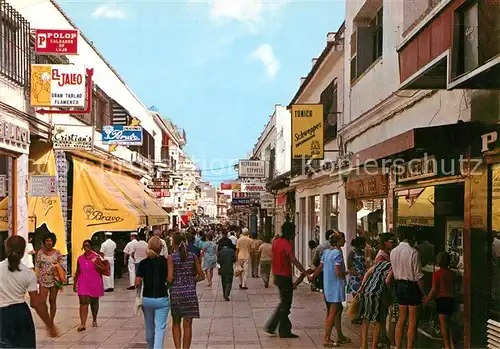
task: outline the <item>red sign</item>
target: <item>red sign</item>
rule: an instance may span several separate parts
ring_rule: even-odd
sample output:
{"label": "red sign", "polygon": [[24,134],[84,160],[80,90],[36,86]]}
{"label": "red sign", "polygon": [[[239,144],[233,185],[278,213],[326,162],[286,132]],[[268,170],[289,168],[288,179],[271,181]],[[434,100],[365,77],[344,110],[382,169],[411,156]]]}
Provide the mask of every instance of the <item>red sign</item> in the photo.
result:
{"label": "red sign", "polygon": [[35,34],[35,38],[36,42],[35,47],[35,52],[38,54],[63,55],[78,55],[78,42],[79,34],[78,30],[62,30],[56,29],[52,30],[48,29],[36,29]]}

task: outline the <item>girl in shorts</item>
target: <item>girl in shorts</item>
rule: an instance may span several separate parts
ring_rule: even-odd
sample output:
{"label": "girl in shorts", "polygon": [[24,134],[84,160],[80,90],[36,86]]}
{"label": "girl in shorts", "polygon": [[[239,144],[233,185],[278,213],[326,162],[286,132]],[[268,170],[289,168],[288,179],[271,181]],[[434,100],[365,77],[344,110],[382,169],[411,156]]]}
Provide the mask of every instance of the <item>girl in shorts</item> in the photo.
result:
{"label": "girl in shorts", "polygon": [[439,316],[441,332],[444,340],[444,348],[447,349],[454,348],[452,336],[451,321],[455,306],[454,289],[454,272],[449,269],[450,259],[450,255],[446,252],[442,251],[437,256],[437,263],[440,268],[439,270],[433,273],[432,288],[424,303],[425,304],[435,298],[436,310]]}

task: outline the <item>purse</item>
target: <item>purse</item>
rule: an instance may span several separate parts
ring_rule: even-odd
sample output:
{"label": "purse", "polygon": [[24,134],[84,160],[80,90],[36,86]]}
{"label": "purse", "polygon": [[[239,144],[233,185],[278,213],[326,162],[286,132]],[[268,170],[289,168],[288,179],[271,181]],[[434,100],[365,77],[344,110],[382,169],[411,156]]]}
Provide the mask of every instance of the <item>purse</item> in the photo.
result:
{"label": "purse", "polygon": [[138,288],[135,300],[134,309],[134,314],[135,316],[139,315],[140,312],[142,308],[143,302],[143,297],[144,283],[142,283],[140,288]]}
{"label": "purse", "polygon": [[360,303],[360,297],[359,293],[353,297],[352,301],[349,306],[348,311],[348,315],[352,320],[357,319]]}
{"label": "purse", "polygon": [[94,267],[95,265],[96,271],[101,275],[110,277],[111,273],[111,267],[109,261],[101,257],[100,255],[96,254],[96,258],[94,262]]}

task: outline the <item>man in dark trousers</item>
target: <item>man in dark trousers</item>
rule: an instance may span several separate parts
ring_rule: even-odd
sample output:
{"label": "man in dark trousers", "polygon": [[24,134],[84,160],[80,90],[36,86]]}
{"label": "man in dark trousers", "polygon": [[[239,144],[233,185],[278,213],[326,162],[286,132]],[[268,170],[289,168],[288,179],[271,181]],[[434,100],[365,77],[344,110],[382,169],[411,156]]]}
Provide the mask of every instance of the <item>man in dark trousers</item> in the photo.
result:
{"label": "man in dark trousers", "polygon": [[295,226],[290,222],[286,222],[282,225],[281,232],[281,236],[273,241],[272,248],[273,255],[272,266],[272,272],[274,276],[275,284],[279,288],[280,303],[271,317],[268,321],[265,327],[265,331],[270,334],[274,334],[279,327],[279,334],[280,338],[297,338],[299,337],[291,332],[292,325],[289,319],[290,310],[292,305],[293,295],[293,281],[292,277],[293,273],[292,264],[301,272],[303,276],[308,277],[309,275],[301,264],[296,258],[293,252],[293,240],[295,236]]}
{"label": "man in dark trousers", "polygon": [[231,240],[227,239],[226,242],[218,246],[218,253],[217,260],[220,267],[219,272],[221,276],[222,287],[223,291],[223,296],[226,301],[229,301],[230,292],[232,287],[233,280],[234,274],[234,270],[233,266],[236,261],[236,257],[235,250],[233,249]]}
{"label": "man in dark trousers", "polygon": [[221,234],[222,236],[217,243],[218,247],[218,249],[220,249],[225,245],[233,249],[234,251],[236,248],[235,244],[234,246],[231,239],[229,239],[227,230],[223,228],[222,227]]}

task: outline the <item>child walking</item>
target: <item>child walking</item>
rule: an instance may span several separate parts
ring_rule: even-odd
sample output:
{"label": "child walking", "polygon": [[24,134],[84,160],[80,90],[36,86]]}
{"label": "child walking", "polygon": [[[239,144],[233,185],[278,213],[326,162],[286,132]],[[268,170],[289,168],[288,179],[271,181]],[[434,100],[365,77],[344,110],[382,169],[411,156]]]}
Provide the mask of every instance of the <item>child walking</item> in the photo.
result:
{"label": "child walking", "polygon": [[424,303],[425,304],[435,298],[436,310],[439,316],[440,326],[445,349],[450,349],[454,348],[453,338],[452,337],[451,318],[453,314],[455,306],[454,289],[454,273],[449,269],[450,259],[450,255],[446,252],[442,251],[437,256],[437,263],[440,268],[439,270],[433,273],[432,288]]}

